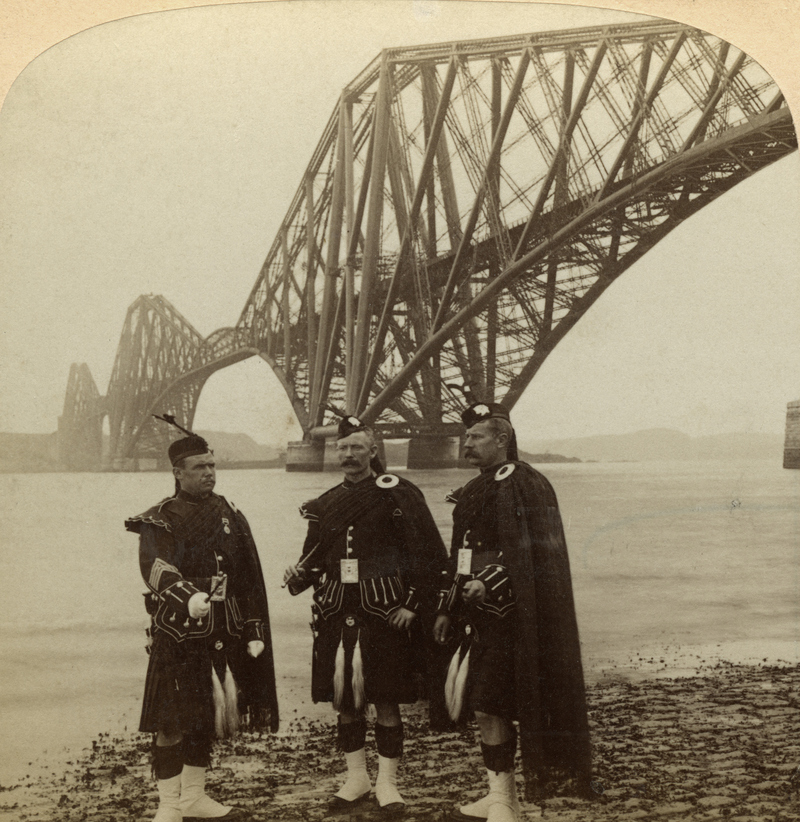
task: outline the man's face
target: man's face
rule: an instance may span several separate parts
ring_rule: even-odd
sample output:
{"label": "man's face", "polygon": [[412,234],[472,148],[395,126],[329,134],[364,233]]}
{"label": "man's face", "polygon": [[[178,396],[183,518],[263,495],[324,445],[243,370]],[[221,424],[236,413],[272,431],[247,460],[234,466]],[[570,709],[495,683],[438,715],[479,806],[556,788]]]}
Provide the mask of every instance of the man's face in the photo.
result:
{"label": "man's face", "polygon": [[469,428],[465,434],[464,451],[464,457],[472,465],[479,468],[486,468],[503,461],[505,457],[505,436],[496,434],[487,421],[482,421]]}
{"label": "man's face", "polygon": [[173,473],[178,480],[182,490],[197,496],[206,496],[212,492],[216,481],[215,459],[211,453],[186,457],[183,468],[173,467]]}
{"label": "man's face", "polygon": [[377,445],[370,445],[370,438],[366,432],[357,432],[337,441],[336,446],[336,453],[339,464],[346,477],[352,480],[356,480],[364,478],[370,474],[370,459],[377,454]]}

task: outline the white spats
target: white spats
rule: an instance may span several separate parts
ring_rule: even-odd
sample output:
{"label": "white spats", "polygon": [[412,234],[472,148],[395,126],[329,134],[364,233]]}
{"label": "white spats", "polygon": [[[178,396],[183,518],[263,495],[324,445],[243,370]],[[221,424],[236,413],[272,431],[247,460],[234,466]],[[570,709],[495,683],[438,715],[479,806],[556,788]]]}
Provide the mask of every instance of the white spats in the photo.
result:
{"label": "white spats", "polygon": [[168,779],[158,780],[157,786],[159,797],[159,806],[155,816],[153,822],[181,822],[183,817],[180,804],[181,790],[181,776],[177,775]]}
{"label": "white spats", "polygon": [[232,809],[215,801],[205,793],[205,778],[206,768],[184,765],[180,780],[180,808],[184,820],[192,818],[199,819],[213,819],[223,817],[230,813]]}
{"label": "white spats", "polygon": [[345,754],[347,769],[347,778],[345,782],[335,795],[336,798],[349,802],[354,802],[369,794],[372,787],[369,778],[366,767],[365,749],[362,749]]}
{"label": "white spats", "polygon": [[464,805],[459,808],[459,815],[479,819],[486,819],[488,815],[489,803],[489,795],[487,794],[474,802]]}
{"label": "white spats", "polygon": [[520,818],[519,810],[520,810],[516,791],[515,776],[514,772],[497,772],[489,770],[488,773],[490,788],[487,798],[488,806],[487,822],[519,822]]}
{"label": "white spats", "polygon": [[[494,771],[487,771],[490,783],[490,792],[474,802],[466,804],[460,807],[458,815],[479,820],[488,818],[489,813],[490,801],[499,799],[499,801],[503,802],[496,793],[493,799],[492,792],[492,780],[495,775]],[[510,800],[510,806],[517,818],[521,818],[521,809],[519,803],[513,774],[510,774],[510,784],[506,786],[508,787],[506,798]]]}
{"label": "white spats", "polygon": [[389,758],[378,755],[379,769],[375,787],[376,798],[381,809],[400,810],[406,804],[397,788],[397,770],[400,758]]}

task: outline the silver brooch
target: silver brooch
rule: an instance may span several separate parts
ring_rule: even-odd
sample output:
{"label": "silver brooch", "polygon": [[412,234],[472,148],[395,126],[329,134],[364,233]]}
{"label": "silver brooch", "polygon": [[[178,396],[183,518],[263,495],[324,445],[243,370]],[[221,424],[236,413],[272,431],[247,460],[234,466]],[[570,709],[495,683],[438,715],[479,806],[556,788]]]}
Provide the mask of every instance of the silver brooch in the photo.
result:
{"label": "silver brooch", "polygon": [[512,474],[516,466],[512,463],[507,463],[507,464],[498,469],[495,475],[495,480],[500,481],[506,478]]}
{"label": "silver brooch", "polygon": [[381,488],[393,488],[399,484],[399,476],[388,474],[384,474],[376,478],[376,485]]}

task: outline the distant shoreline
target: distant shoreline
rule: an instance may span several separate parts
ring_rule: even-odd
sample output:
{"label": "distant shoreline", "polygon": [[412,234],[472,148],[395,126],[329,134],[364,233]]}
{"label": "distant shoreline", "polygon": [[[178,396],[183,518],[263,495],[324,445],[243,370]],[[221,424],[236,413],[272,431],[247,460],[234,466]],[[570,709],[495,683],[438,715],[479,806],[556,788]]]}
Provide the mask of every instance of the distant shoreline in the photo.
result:
{"label": "distant shoreline", "polygon": [[[707,462],[712,461],[770,460],[783,465],[784,457],[784,435],[747,432],[717,434],[693,437],[673,429],[651,429],[626,434],[611,434],[562,439],[534,440],[529,437],[521,446],[520,457],[532,464],[584,463],[639,463],[661,461]],[[25,434],[0,432],[0,473],[59,473],[68,471],[59,454],[57,434]],[[266,445],[258,443],[246,434],[206,431],[197,431],[213,445],[220,469],[233,470],[284,467],[286,459],[285,445]],[[387,464],[397,466],[407,465],[408,440],[384,440]],[[138,470],[156,470],[156,459],[140,458]],[[72,468],[87,468],[94,472],[100,472],[94,464]],[[108,452],[107,436],[102,451]]]}

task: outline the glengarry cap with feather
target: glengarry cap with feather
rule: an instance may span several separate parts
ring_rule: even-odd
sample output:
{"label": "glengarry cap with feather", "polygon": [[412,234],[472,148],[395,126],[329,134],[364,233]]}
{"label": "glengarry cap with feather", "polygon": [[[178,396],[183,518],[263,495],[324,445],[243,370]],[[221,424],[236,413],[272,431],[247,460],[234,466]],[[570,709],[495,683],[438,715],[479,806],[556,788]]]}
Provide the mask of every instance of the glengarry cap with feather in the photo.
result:
{"label": "glengarry cap with feather", "polygon": [[[491,419],[503,419],[511,425],[510,415],[507,409],[500,403],[486,403],[481,402],[472,404],[461,413],[462,422],[467,430],[479,423]],[[507,453],[507,458],[512,461],[518,461],[518,449],[516,435],[512,424]]]}
{"label": "glengarry cap with feather", "polygon": [[192,432],[178,424],[173,415],[165,414],[160,416],[154,414],[153,416],[168,423],[188,436],[171,443],[168,450],[168,456],[173,467],[181,460],[189,457],[213,452],[204,438]]}
{"label": "glengarry cap with feather", "polygon": [[499,418],[510,422],[510,416],[508,410],[502,405],[498,403],[487,403],[479,402],[471,405],[461,413],[461,418],[463,423],[467,429],[480,422],[493,418]]}
{"label": "glengarry cap with feather", "polygon": [[342,418],[338,425],[337,440],[345,438],[356,432],[368,431],[369,427],[357,417],[353,415],[347,415]]}

